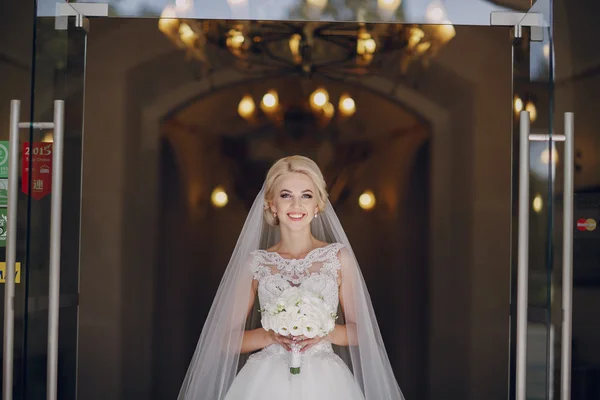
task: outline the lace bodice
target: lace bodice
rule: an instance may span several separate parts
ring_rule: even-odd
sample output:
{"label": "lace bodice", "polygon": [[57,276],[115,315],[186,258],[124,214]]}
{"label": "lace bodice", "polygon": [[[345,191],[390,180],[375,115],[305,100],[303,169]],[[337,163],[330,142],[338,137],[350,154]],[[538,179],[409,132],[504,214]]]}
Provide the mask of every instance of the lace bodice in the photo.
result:
{"label": "lace bodice", "polygon": [[314,249],[301,259],[285,259],[277,253],[260,250],[253,252],[251,267],[254,278],[258,281],[258,296],[261,307],[275,298],[284,290],[290,286],[299,286],[316,294],[320,294],[333,309],[337,309],[339,301],[338,286],[338,271],[341,267],[338,254],[343,245],[334,243],[323,247]]}
{"label": "lace bodice", "polygon": [[[276,298],[283,291],[291,286],[301,286],[302,288],[321,295],[324,299],[333,309],[337,309],[339,304],[338,271],[341,267],[338,254],[343,245],[338,243],[333,243],[326,246],[314,249],[301,259],[285,259],[277,253],[261,250],[253,251],[252,256],[251,269],[253,276],[258,282],[258,296],[261,307]],[[334,353],[330,343],[321,342],[307,351],[304,355],[327,357],[336,362],[343,363]],[[277,355],[287,355],[286,351],[279,345],[271,345],[250,357],[248,362],[256,362]]]}

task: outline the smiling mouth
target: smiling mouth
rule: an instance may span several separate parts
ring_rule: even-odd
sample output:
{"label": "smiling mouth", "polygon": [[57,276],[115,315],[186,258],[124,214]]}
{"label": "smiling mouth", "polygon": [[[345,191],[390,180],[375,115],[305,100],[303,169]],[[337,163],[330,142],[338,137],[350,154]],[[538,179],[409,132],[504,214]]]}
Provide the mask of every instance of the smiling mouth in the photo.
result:
{"label": "smiling mouth", "polygon": [[302,220],[306,215],[307,214],[301,213],[288,213],[287,215],[289,219],[296,222]]}

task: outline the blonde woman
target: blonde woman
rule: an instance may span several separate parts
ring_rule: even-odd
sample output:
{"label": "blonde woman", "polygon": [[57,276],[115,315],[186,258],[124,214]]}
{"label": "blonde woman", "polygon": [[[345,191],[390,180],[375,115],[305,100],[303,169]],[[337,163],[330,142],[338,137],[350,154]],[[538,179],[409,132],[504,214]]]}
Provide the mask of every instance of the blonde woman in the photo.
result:
{"label": "blonde woman", "polygon": [[[265,182],[249,213],[204,326],[202,333],[179,395],[179,400],[400,400],[403,396],[393,375],[363,278],[347,238],[329,201],[323,176],[316,163],[306,157],[292,156],[277,161],[268,172]],[[276,301],[292,287],[318,296],[328,308],[337,310],[337,318],[332,329],[322,336],[291,334],[264,328],[257,310]],[[290,363],[301,367],[291,374]]]}

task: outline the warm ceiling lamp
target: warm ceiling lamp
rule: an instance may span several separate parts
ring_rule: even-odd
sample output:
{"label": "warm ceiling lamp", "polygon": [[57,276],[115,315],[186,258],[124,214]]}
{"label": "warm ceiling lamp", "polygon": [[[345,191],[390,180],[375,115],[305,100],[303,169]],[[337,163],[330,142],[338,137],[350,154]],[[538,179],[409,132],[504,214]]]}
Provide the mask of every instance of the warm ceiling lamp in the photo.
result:
{"label": "warm ceiling lamp", "polygon": [[220,186],[218,186],[218,187],[214,189],[211,195],[211,201],[213,205],[217,208],[221,208],[227,205],[228,201],[228,196],[224,189]]}
{"label": "warm ceiling lamp", "polygon": [[371,190],[367,190],[361,194],[358,202],[360,207],[365,210],[371,210],[375,207],[376,201],[375,197],[372,191]]}
{"label": "warm ceiling lamp", "polygon": [[533,210],[537,213],[540,213],[543,207],[543,200],[541,194],[537,193],[533,200],[532,206]]}
{"label": "warm ceiling lamp", "polygon": [[516,114],[519,114],[523,109],[524,105],[522,100],[519,96],[515,96],[514,103],[514,110]]}

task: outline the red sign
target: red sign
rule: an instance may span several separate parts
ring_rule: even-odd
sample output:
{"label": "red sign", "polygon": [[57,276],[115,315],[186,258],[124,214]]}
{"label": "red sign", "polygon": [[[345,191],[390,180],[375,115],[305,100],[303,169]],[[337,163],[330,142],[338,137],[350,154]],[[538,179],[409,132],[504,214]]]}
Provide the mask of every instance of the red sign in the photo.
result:
{"label": "red sign", "polygon": [[[28,195],[30,194],[33,199],[39,200],[51,193],[52,187],[52,153],[53,147],[52,143],[40,142],[34,142],[32,147],[28,141],[23,144],[22,171],[22,192]],[[31,161],[31,172],[29,169]],[[31,188],[31,195],[29,192]]]}

